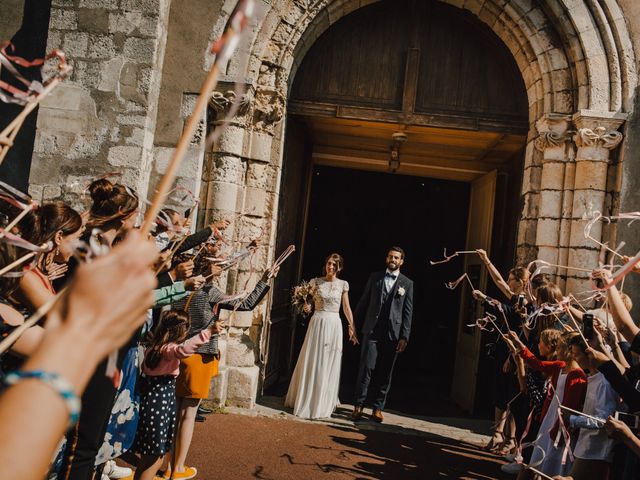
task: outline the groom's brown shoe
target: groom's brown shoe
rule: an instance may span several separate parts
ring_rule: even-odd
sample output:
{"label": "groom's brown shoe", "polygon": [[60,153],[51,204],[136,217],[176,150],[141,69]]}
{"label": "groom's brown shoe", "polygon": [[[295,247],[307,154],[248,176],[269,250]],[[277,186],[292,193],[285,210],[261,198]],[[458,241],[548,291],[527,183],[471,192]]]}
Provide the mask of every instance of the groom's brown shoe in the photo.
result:
{"label": "groom's brown shoe", "polygon": [[372,416],[372,420],[373,420],[378,423],[382,423],[384,419],[382,412],[380,409],[373,409]]}
{"label": "groom's brown shoe", "polygon": [[351,417],[353,421],[356,421],[361,419],[363,414],[363,407],[361,406],[355,405]]}

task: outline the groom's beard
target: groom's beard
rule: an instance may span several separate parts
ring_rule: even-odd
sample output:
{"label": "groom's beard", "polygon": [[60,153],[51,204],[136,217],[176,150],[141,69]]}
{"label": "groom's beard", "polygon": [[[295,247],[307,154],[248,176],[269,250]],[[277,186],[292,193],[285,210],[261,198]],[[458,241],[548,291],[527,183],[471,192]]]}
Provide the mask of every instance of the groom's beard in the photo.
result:
{"label": "groom's beard", "polygon": [[391,271],[395,271],[399,269],[399,266],[397,264],[393,263],[387,263],[387,268]]}

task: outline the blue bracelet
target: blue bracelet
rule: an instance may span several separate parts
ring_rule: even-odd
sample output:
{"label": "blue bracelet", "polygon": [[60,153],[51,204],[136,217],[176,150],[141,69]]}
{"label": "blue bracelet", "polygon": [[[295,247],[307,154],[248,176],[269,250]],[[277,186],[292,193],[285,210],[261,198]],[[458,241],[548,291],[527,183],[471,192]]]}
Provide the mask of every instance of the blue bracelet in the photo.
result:
{"label": "blue bracelet", "polygon": [[24,371],[19,370],[8,373],[3,380],[6,385],[14,385],[22,380],[29,379],[37,379],[53,389],[57,393],[58,393],[65,403],[69,411],[69,428],[75,425],[78,420],[81,408],[81,403],[80,399],[73,389],[72,385],[60,375],[54,373],[36,370],[34,371]]}

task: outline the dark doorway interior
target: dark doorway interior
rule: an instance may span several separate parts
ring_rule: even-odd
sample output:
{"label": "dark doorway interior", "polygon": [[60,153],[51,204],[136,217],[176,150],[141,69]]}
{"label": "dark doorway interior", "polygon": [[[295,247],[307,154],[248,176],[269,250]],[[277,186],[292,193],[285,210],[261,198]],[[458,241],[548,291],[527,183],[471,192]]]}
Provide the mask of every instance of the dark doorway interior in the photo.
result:
{"label": "dark doorway interior", "polygon": [[[354,310],[370,272],[384,269],[384,260],[388,247],[396,244],[405,249],[407,256],[402,272],[415,281],[414,318],[410,346],[397,363],[393,385],[388,401],[388,408],[397,409],[409,414],[428,415],[445,415],[459,413],[450,402],[440,402],[449,395],[455,355],[459,292],[452,292],[444,286],[444,281],[459,276],[461,267],[455,262],[435,268],[429,265],[429,259],[441,258],[444,249],[462,249],[465,242],[470,185],[466,183],[317,166],[313,173],[302,277],[308,279],[320,275],[325,257],[335,251],[344,255],[346,267],[342,277],[351,283],[350,299]],[[359,348],[354,348],[347,342],[345,333],[340,398],[345,402],[351,401],[359,357]],[[298,323],[294,363],[307,329]]]}

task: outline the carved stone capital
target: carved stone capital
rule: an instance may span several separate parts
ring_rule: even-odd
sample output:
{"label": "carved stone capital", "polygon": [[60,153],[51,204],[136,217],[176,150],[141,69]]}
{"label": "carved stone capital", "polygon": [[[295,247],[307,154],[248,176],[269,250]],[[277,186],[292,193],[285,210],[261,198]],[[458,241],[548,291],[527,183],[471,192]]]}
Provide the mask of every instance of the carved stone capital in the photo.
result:
{"label": "carved stone capital", "polygon": [[571,117],[566,115],[556,114],[548,114],[536,122],[536,128],[539,134],[534,143],[535,148],[543,152],[548,149],[560,147],[564,147],[565,142],[569,139],[568,133]]}
{"label": "carved stone capital", "polygon": [[615,130],[609,130],[605,127],[600,126],[594,129],[586,128],[579,128],[574,138],[578,148],[587,147],[601,147],[610,150],[614,149],[623,141],[623,134]]}
{"label": "carved stone capital", "polygon": [[225,92],[214,91],[209,100],[209,105],[216,114],[216,119],[226,117],[233,108],[237,109],[234,116],[243,116],[247,114],[251,105],[252,97],[249,91],[237,97],[236,92],[232,90],[229,90]]}
{"label": "carved stone capital", "polygon": [[541,132],[535,140],[534,144],[537,150],[544,152],[547,148],[553,148],[562,146],[568,138],[566,134],[558,134],[558,133],[549,131],[549,132]]}
{"label": "carved stone capital", "polygon": [[577,130],[574,140],[578,148],[602,148],[608,150],[613,150],[623,141],[623,134],[617,130],[623,124],[626,119],[626,114],[621,114],[614,112],[596,112],[584,110],[574,115],[574,120]]}
{"label": "carved stone capital", "polygon": [[253,115],[253,124],[255,129],[259,131],[265,131],[272,132],[275,125],[281,122],[284,116],[286,103],[285,96],[279,90],[267,87],[258,87],[255,96]]}

